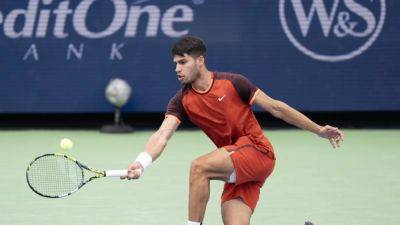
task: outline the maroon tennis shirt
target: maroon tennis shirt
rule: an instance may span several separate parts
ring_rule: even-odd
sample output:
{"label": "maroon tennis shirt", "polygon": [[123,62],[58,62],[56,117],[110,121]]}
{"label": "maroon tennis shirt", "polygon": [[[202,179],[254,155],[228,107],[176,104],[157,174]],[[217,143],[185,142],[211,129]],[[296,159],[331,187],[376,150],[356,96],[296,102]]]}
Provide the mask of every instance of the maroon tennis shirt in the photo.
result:
{"label": "maroon tennis shirt", "polygon": [[196,90],[189,84],[184,85],[169,102],[166,113],[166,117],[172,116],[181,121],[187,119],[204,131],[206,134],[215,144],[219,148],[226,146],[249,142],[255,146],[259,151],[271,153],[273,149],[269,141],[264,135],[262,130],[253,112],[251,106],[259,89],[251,83],[248,79],[241,75],[237,74],[221,72],[214,72],[212,78],[213,79],[211,87],[207,90],[203,92]]}

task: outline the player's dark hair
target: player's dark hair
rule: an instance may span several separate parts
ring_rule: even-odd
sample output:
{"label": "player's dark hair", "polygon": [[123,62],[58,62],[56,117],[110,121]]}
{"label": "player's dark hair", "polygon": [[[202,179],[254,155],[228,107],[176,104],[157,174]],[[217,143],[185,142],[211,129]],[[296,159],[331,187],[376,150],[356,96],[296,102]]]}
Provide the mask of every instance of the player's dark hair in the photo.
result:
{"label": "player's dark hair", "polygon": [[193,57],[205,56],[206,52],[206,47],[204,43],[200,38],[192,36],[187,36],[180,39],[173,45],[172,50],[172,55],[175,56],[175,55],[184,56],[184,54],[187,54]]}

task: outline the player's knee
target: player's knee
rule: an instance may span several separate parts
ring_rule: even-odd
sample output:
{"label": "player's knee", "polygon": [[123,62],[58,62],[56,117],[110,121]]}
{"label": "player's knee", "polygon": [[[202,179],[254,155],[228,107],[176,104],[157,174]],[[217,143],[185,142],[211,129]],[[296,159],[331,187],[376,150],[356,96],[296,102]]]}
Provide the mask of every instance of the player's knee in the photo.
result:
{"label": "player's knee", "polygon": [[192,161],[191,165],[190,172],[191,177],[198,176],[204,174],[206,169],[204,164],[205,163],[201,161],[203,160],[198,159],[194,159],[196,160]]}

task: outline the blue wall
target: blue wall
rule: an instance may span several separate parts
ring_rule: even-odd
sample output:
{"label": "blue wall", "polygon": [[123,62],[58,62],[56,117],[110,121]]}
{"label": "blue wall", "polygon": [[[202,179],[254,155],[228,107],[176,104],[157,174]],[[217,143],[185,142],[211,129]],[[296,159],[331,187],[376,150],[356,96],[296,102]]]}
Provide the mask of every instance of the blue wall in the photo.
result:
{"label": "blue wall", "polygon": [[292,0],[269,1],[253,0],[245,1],[217,0],[171,0],[165,1],[147,0],[84,0],[80,1],[42,0],[28,0],[14,1],[0,1],[0,87],[2,91],[0,97],[0,113],[65,112],[108,112],[113,110],[104,97],[104,89],[111,78],[118,77],[126,79],[133,87],[133,98],[124,110],[132,112],[164,112],[167,103],[179,87],[170,53],[170,47],[180,36],[187,34],[200,36],[206,41],[208,48],[207,62],[209,69],[242,73],[268,94],[282,100],[299,109],[311,111],[400,110],[400,21],[396,16],[400,9],[400,1],[322,0],[318,1]]}

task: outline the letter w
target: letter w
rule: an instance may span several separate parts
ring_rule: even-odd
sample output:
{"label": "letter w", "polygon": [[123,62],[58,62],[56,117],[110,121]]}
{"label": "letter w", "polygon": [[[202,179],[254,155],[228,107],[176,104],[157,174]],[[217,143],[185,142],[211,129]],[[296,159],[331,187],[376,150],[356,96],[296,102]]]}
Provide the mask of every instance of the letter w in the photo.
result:
{"label": "letter w", "polygon": [[307,16],[303,5],[302,0],[291,0],[293,8],[295,12],[303,37],[307,37],[308,33],[312,19],[315,13],[316,12],[320,22],[324,36],[328,38],[332,25],[338,6],[340,0],[335,0],[332,8],[330,12],[329,17],[323,0],[313,0],[310,11]]}

